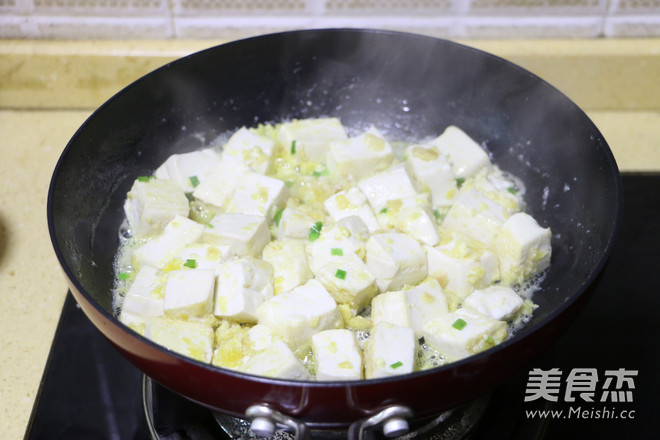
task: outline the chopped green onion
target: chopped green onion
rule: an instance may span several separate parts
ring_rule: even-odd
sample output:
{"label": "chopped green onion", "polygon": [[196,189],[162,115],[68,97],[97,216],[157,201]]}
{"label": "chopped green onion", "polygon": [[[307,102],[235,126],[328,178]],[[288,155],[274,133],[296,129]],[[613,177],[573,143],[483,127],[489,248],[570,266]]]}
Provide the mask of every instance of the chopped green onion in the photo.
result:
{"label": "chopped green onion", "polygon": [[152,176],[138,176],[137,179],[140,182],[147,182],[153,178]]}
{"label": "chopped green onion", "polygon": [[329,171],[327,168],[323,168],[321,169],[320,169],[313,171],[312,175],[315,177],[319,177],[329,175]]}
{"label": "chopped green onion", "polygon": [[337,269],[336,274],[335,272],[335,277],[339,278],[340,279],[345,280],[346,276],[346,271],[345,271],[341,269]]}
{"label": "chopped green onion", "polygon": [[321,230],[323,225],[321,221],[317,221],[310,229],[309,236],[309,241],[313,242],[320,237]]}
{"label": "chopped green onion", "polygon": [[495,342],[494,338],[490,335],[486,338],[486,342],[490,344],[495,344]]}
{"label": "chopped green onion", "polygon": [[118,278],[121,280],[127,280],[130,276],[130,274],[126,272],[122,272],[118,274]]}
{"label": "chopped green onion", "polygon": [[467,322],[460,318],[458,318],[452,325],[452,327],[458,330],[462,330],[467,324]]}
{"label": "chopped green onion", "polygon": [[281,220],[283,212],[285,208],[281,208],[275,213],[274,218],[274,222],[277,228],[278,227]]}
{"label": "chopped green onion", "polygon": [[385,207],[381,209],[379,213],[382,214],[383,214],[387,213],[388,209],[389,208]]}
{"label": "chopped green onion", "polygon": [[434,217],[435,215],[436,220],[439,220],[441,216],[441,215],[438,209],[434,209],[433,212]]}
{"label": "chopped green onion", "polygon": [[332,248],[331,251],[331,255],[336,256],[343,256],[343,252],[342,248]]}
{"label": "chopped green onion", "polygon": [[187,259],[183,265],[184,266],[191,268],[193,268],[193,269],[197,267],[197,264],[195,259]]}
{"label": "chopped green onion", "polygon": [[296,154],[296,140],[293,140],[291,144],[290,154],[294,155]]}
{"label": "chopped green onion", "polygon": [[390,365],[390,368],[395,369],[400,367],[404,365],[403,364],[401,361],[398,361]]}
{"label": "chopped green onion", "polygon": [[189,177],[190,182],[193,187],[197,187],[200,183],[200,182],[197,176],[194,175]]}
{"label": "chopped green onion", "polygon": [[517,193],[517,189],[514,187],[510,187],[506,190],[512,194],[516,194]]}
{"label": "chopped green onion", "polygon": [[465,182],[465,178],[457,178],[456,181],[457,187],[460,188],[463,184]]}

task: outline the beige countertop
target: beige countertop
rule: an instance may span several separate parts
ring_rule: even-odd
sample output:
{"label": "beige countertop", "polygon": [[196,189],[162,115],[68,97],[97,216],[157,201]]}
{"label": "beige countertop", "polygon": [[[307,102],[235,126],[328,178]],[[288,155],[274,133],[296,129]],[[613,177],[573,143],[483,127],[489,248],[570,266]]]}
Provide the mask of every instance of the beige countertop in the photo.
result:
{"label": "beige countertop", "polygon": [[[66,284],[51,247],[46,221],[46,198],[50,178],[57,160],[68,140],[96,107],[133,80],[171,60],[219,43],[212,41],[139,41],[69,42],[0,40],[0,239],[0,440],[23,438],[67,290]],[[660,171],[660,40],[553,40],[531,41],[503,40],[462,42],[504,57],[533,71],[563,91],[584,109],[604,134],[622,171]]]}

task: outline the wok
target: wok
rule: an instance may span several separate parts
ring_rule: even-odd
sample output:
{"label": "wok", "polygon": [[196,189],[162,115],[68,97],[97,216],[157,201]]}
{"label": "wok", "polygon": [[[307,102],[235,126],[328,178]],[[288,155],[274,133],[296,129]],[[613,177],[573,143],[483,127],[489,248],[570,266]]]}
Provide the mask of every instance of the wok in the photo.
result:
{"label": "wok", "polygon": [[[431,416],[488,392],[550,347],[587,301],[591,286],[608,260],[621,216],[621,184],[615,160],[603,136],[581,109],[556,89],[528,71],[492,55],[448,41],[411,34],[372,30],[331,29],[287,32],[246,39],[205,50],[166,65],[131,84],[95,111],[69,141],[54,171],[48,197],[48,222],[52,242],[73,294],[86,315],[125,357],[156,381],[190,399],[215,410],[243,418],[253,404],[261,404],[314,428],[344,428],[394,404],[405,408],[404,416],[419,419]],[[113,259],[118,246],[123,200],[136,176],[152,173],[170,154],[196,150],[226,132],[260,123],[333,115],[357,131],[374,124],[391,139],[409,140],[438,135],[449,125],[459,126],[488,150],[497,164],[525,182],[528,210],[543,226],[552,228],[553,263],[534,299],[539,306],[528,325],[502,344],[483,353],[443,367],[393,378],[356,382],[302,382],[257,377],[199,363],[158,346],[121,324],[112,311]]]}

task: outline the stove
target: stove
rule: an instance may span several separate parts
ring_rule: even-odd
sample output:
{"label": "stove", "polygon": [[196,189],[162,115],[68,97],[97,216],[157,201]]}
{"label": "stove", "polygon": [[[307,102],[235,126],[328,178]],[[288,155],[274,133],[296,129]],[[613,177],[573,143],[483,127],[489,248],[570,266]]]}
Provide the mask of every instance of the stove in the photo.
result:
{"label": "stove", "polygon": [[[624,203],[623,224],[613,254],[589,303],[565,335],[544,355],[491,393],[415,427],[417,432],[399,437],[403,439],[518,439],[619,438],[652,439],[660,433],[660,333],[660,288],[656,278],[660,268],[660,174],[623,173]],[[179,396],[149,379],[122,357],[86,318],[69,292],[66,299],[26,433],[25,439],[103,439],[168,440],[249,438],[246,422],[210,412]],[[346,438],[345,433],[313,433],[315,437]],[[290,438],[287,433],[279,432],[277,438]]]}

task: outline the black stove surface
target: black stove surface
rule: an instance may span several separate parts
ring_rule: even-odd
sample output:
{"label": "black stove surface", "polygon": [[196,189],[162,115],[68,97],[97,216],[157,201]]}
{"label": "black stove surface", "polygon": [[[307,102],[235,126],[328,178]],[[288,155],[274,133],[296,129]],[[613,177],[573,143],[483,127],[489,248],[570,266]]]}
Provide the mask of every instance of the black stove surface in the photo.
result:
{"label": "black stove surface", "polygon": [[[485,412],[477,426],[469,432],[469,439],[532,439],[614,438],[647,439],[660,438],[660,317],[660,291],[657,280],[660,269],[660,174],[623,174],[624,211],[622,228],[609,263],[589,303],[568,331],[547,354],[491,394]],[[29,440],[42,439],[149,439],[153,437],[145,416],[142,397],[143,375],[117,352],[86,318],[69,293],[66,300],[25,437]],[[163,439],[227,439],[227,435],[216,425],[211,414],[155,384],[153,390],[157,409],[153,424]],[[542,371],[558,380],[533,387],[532,373]],[[539,397],[539,390],[547,393]]]}

